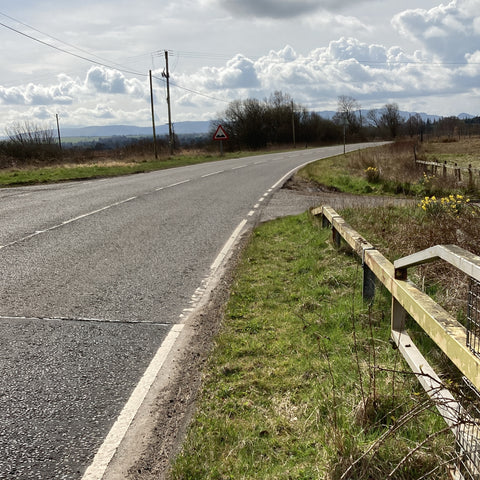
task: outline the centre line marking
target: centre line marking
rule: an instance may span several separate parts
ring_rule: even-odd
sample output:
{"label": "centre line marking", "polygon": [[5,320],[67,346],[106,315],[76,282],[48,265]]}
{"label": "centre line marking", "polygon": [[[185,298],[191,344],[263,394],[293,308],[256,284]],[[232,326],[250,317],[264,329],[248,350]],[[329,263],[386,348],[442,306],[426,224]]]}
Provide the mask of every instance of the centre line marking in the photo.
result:
{"label": "centre line marking", "polygon": [[182,181],[172,184],[168,185],[168,186],[162,188],[170,188],[181,185],[187,183],[191,181],[192,180],[189,179]]}
{"label": "centre line marking", "polygon": [[201,176],[201,178],[205,178],[211,176],[219,174],[224,172],[224,170],[220,170],[222,171],[218,171],[207,174]]}
{"label": "centre line marking", "polygon": [[[4,248],[16,245],[27,240],[31,239],[44,233],[50,232],[57,229],[80,220],[94,215],[112,208],[132,201],[137,199],[141,196],[145,196],[150,194],[153,192],[147,192],[140,195],[131,197],[105,206],[100,208],[64,221],[58,224],[43,230],[38,230],[31,234],[25,236],[13,241],[0,246],[0,250]],[[190,179],[182,181],[164,187],[160,187],[154,190],[159,191],[164,189],[173,187],[187,183],[191,181]]]}

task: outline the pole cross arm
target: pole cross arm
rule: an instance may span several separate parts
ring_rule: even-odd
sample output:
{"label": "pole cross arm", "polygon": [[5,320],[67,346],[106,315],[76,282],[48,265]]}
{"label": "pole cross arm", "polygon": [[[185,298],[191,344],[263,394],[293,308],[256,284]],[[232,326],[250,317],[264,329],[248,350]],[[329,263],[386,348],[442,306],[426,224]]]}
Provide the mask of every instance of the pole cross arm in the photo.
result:
{"label": "pole cross arm", "polygon": [[441,259],[449,263],[476,280],[480,282],[480,257],[462,248],[455,245],[437,245],[427,249],[399,259],[394,262],[395,274],[395,279],[406,279],[406,272],[408,268]]}

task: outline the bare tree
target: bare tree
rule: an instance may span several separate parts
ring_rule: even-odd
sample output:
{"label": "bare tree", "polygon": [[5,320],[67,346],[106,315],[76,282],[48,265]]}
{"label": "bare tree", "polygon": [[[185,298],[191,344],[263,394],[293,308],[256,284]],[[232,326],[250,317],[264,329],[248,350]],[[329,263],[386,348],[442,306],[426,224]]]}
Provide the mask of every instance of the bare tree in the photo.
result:
{"label": "bare tree", "polygon": [[23,122],[17,122],[6,128],[6,132],[11,142],[23,145],[51,145],[56,143],[53,129],[46,128],[46,127],[27,120]]}
{"label": "bare tree", "polygon": [[357,112],[359,112],[361,107],[357,100],[352,97],[343,95],[338,97],[337,102],[337,111],[333,118],[335,123],[346,126],[352,132],[358,132],[361,127],[360,117],[358,116]]}
{"label": "bare tree", "polygon": [[374,126],[383,131],[392,138],[394,138],[398,135],[402,120],[399,109],[398,104],[394,103],[386,104],[381,110],[370,110],[367,114],[368,121]]}
{"label": "bare tree", "polygon": [[383,110],[382,117],[382,123],[384,123],[388,130],[391,137],[394,138],[397,136],[402,121],[399,110],[398,104],[394,103],[386,104]]}

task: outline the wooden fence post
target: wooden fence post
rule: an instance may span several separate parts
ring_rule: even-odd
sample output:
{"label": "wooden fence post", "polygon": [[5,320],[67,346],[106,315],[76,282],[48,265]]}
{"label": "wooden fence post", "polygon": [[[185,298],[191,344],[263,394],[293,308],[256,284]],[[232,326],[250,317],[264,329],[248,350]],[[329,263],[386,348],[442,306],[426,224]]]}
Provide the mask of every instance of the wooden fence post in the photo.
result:
{"label": "wooden fence post", "polygon": [[327,217],[323,214],[322,215],[322,228],[328,228],[330,225],[330,223]]}
{"label": "wooden fence post", "polygon": [[342,246],[341,245],[341,241],[342,237],[332,224],[332,239],[334,244],[338,247]]}
{"label": "wooden fence post", "polygon": [[364,300],[369,301],[373,301],[375,294],[375,283],[376,277],[375,275],[365,262],[365,248],[362,253],[363,259],[362,257],[363,277],[363,288],[362,295]]}
{"label": "wooden fence post", "polygon": [[446,177],[447,175],[447,161],[444,161],[443,170],[443,177]]}
{"label": "wooden fence post", "polygon": [[396,332],[400,332],[405,330],[406,315],[407,313],[403,306],[392,296],[391,317],[391,330]]}

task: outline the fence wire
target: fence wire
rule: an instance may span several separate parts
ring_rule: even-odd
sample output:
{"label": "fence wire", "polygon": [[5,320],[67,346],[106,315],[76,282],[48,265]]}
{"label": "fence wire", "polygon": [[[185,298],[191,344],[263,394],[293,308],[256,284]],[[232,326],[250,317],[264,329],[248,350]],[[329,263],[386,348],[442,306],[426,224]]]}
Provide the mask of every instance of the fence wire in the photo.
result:
{"label": "fence wire", "polygon": [[466,377],[463,377],[461,405],[459,415],[459,424],[457,428],[456,437],[457,467],[459,472],[465,480],[480,480],[480,393]]}

